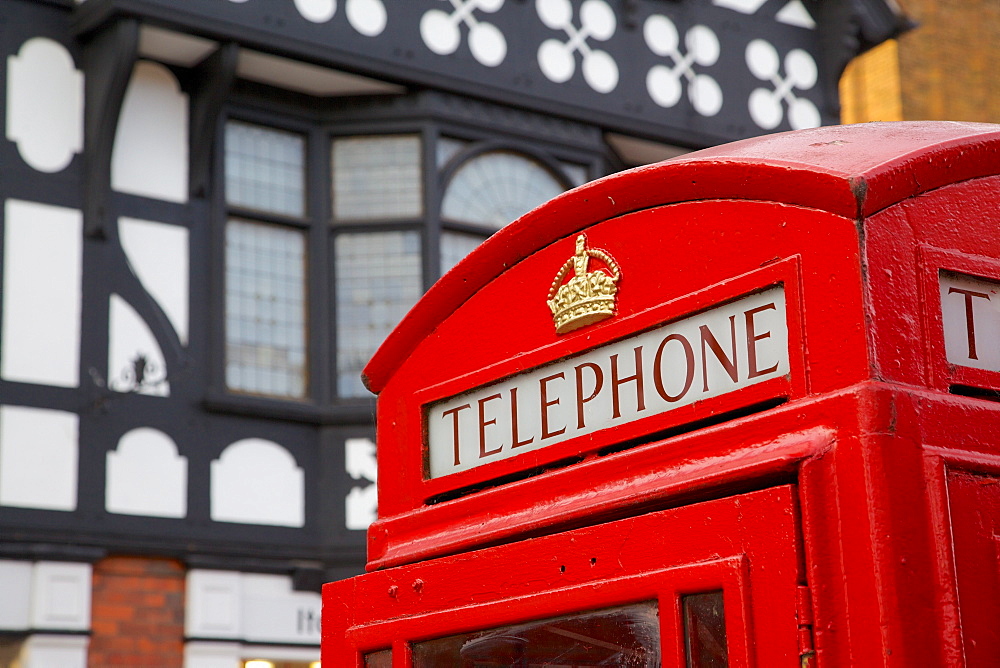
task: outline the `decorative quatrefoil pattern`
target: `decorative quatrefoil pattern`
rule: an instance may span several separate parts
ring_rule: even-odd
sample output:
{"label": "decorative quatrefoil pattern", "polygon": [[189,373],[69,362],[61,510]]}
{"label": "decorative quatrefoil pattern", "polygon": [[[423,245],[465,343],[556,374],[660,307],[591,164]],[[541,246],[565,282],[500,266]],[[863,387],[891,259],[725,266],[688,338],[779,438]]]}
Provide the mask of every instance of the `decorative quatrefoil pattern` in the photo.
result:
{"label": "decorative quatrefoil pattern", "polygon": [[543,73],[551,82],[560,83],[570,80],[576,71],[576,54],[581,55],[583,78],[591,88],[600,93],[609,93],[617,87],[619,79],[618,65],[612,56],[605,51],[591,47],[590,41],[606,41],[615,34],[617,22],[614,12],[604,0],[585,0],[580,7],[578,16],[574,18],[574,9],[570,0],[536,0],[537,14],[546,27],[564,33],[565,38],[551,38],[544,41],[538,49],[538,63]]}
{"label": "decorative quatrefoil pattern", "polygon": [[676,25],[667,17],[659,14],[651,16],[646,20],[643,31],[646,44],[653,53],[670,59],[671,64],[659,64],[649,70],[646,80],[648,93],[655,103],[664,108],[674,107],[680,101],[685,85],[689,100],[697,112],[703,116],[713,116],[719,112],[723,103],[723,93],[717,81],[709,75],[697,72],[697,67],[710,67],[718,61],[720,53],[719,40],[711,29],[702,25],[693,26],[685,32],[682,45]]}
{"label": "decorative quatrefoil pattern", "polygon": [[502,63],[507,53],[506,40],[502,32],[493,25],[476,17],[476,12],[491,13],[498,11],[504,5],[504,0],[443,0],[451,5],[451,10],[432,9],[423,14],[420,24],[420,31],[423,41],[430,50],[440,55],[450,55],[458,49],[462,40],[461,24],[467,26],[469,49],[476,61],[485,66],[494,67]]}
{"label": "decorative quatrefoil pattern", "polygon": [[816,63],[808,53],[801,49],[789,50],[782,62],[775,47],[763,39],[758,39],[751,42],[746,49],[746,64],[756,78],[771,84],[769,88],[756,88],[751,94],[748,101],[751,117],[758,126],[766,130],[774,129],[783,121],[786,106],[789,123],[795,130],[819,126],[821,121],[819,111],[811,101],[795,94],[795,90],[806,91],[816,86],[818,75]]}
{"label": "decorative quatrefoil pattern", "polygon": [[[455,58],[454,71],[466,78],[473,75],[465,63],[497,71],[499,79],[483,79],[481,83],[502,88],[511,85],[534,96],[564,99],[557,87],[570,86],[574,90],[564,98],[577,101],[592,91],[600,96],[584,104],[604,109],[603,97],[614,93],[626,110],[655,109],[666,118],[712,119],[739,134],[748,133],[745,124],[768,132],[783,126],[798,129],[819,126],[823,120],[817,105],[818,71],[815,56],[804,48],[790,48],[780,35],[790,27],[800,32],[796,39],[816,30],[816,23],[802,0],[707,0],[695,11],[682,3],[640,2],[619,3],[608,0],[296,0],[290,0],[297,13],[309,23],[338,25],[338,9],[358,35],[394,41],[394,53],[405,53],[415,64],[428,57],[435,72],[447,74],[452,66],[444,59]],[[786,26],[776,31],[768,27],[733,40],[733,21],[749,21],[746,26]],[[264,0],[226,0],[231,3],[258,3]]]}

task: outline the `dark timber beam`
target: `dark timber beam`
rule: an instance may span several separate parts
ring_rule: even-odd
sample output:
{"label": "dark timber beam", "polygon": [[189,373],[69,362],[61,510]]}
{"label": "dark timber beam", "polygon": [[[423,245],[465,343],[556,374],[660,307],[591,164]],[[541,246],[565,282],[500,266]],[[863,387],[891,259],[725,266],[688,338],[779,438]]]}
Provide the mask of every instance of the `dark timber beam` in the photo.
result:
{"label": "dark timber beam", "polygon": [[139,34],[139,22],[134,19],[119,19],[92,35],[83,48],[83,59],[86,79],[85,83],[84,220],[85,233],[92,237],[106,237],[111,183],[111,163],[116,131],[126,89],[138,54]]}
{"label": "dark timber beam", "polygon": [[197,86],[192,97],[191,127],[189,135],[190,147],[190,198],[207,198],[210,194],[213,148],[214,150],[219,115],[223,104],[230,92],[235,80],[239,49],[235,43],[226,43],[198,66]]}

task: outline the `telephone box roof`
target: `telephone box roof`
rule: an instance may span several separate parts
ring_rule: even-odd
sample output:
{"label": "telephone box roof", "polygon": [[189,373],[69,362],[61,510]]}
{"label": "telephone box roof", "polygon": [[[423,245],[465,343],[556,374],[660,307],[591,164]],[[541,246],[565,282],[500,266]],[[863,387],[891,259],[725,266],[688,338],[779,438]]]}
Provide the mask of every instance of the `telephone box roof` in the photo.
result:
{"label": "telephone box roof", "polygon": [[365,385],[378,394],[402,362],[443,319],[502,272],[535,251],[598,222],[649,207],[694,200],[713,199],[763,200],[817,209],[859,220],[902,200],[948,184],[1000,172],[1000,125],[956,122],[897,122],[834,126],[761,136],[691,153],[674,159],[614,174],[573,189],[530,212],[497,232],[435,284],[389,335],[364,370]]}

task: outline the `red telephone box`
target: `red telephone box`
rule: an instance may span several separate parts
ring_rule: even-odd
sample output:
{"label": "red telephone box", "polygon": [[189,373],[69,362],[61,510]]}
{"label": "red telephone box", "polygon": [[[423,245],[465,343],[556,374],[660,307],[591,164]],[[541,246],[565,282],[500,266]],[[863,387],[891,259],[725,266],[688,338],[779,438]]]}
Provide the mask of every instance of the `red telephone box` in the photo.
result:
{"label": "red telephone box", "polygon": [[746,140],[605,178],[560,196],[497,233],[435,285],[389,337],[365,371],[378,400],[379,518],[369,531],[369,574],[324,587],[323,663],[329,666],[1000,666],[1000,126],[956,123],[896,123],[822,128]]}

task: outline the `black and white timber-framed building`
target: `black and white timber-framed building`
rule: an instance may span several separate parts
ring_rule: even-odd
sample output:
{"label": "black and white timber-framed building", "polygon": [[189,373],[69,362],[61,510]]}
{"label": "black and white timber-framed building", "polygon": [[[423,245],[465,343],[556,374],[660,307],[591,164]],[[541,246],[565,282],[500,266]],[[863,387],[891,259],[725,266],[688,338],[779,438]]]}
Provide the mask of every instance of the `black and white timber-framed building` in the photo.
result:
{"label": "black and white timber-framed building", "polygon": [[0,6],[0,113],[5,131],[0,152],[0,665],[102,665],[89,649],[102,613],[91,603],[94,566],[114,554],[175,559],[185,570],[184,666],[232,668],[254,656],[303,666],[318,658],[319,583],[362,571],[365,528],[376,512],[373,399],[360,384],[359,372],[382,338],[431,283],[498,227],[562,191],[626,166],[762,133],[838,122],[838,77],[850,58],[907,27],[889,0],[77,0],[3,0]]}

